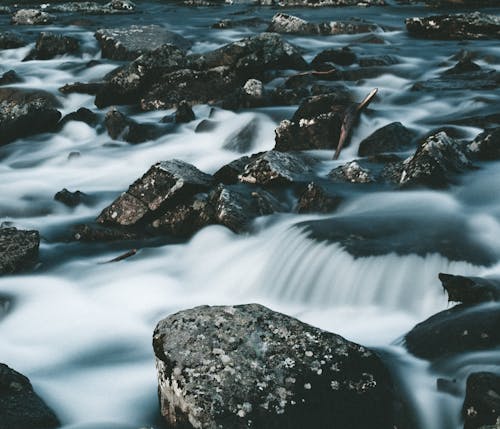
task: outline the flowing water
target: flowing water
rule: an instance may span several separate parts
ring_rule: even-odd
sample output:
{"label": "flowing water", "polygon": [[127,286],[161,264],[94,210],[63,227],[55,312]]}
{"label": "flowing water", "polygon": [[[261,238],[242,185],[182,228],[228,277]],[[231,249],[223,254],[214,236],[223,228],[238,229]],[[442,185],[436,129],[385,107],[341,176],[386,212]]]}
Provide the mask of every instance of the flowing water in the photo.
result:
{"label": "flowing water", "polygon": [[[242,154],[224,148],[224,142],[252,120],[258,122],[258,132],[246,154],[271,149],[274,145],[274,129],[280,120],[291,116],[295,108],[268,108],[242,112],[216,111],[217,129],[208,133],[194,133],[196,124],[211,113],[208,106],[195,107],[196,121],[179,127],[174,133],[140,145],[111,141],[104,130],[70,121],[61,132],[22,139],[0,148],[0,222],[41,232],[40,262],[34,273],[0,277],[0,294],[13,297],[13,309],[0,321],[0,360],[30,377],[38,393],[54,408],[66,429],[162,427],[157,417],[156,378],[151,338],[156,321],[175,311],[203,304],[233,304],[258,302],[381,351],[410,401],[415,429],[455,429],[460,427],[461,398],[436,391],[437,376],[456,378],[463,390],[466,377],[473,370],[494,368],[500,362],[500,352],[468,354],[435,367],[408,355],[400,339],[412,326],[449,305],[436,277],[439,272],[500,276],[500,194],[500,163],[488,163],[460,178],[460,183],[445,191],[388,191],[369,193],[353,189],[335,214],[327,216],[279,214],[256,220],[250,234],[237,235],[218,225],[205,228],[187,242],[153,240],[145,243],[89,244],[70,242],[70,226],[90,221],[135,179],[159,160],[180,158],[210,173]],[[497,42],[435,42],[409,39],[403,28],[404,17],[430,13],[420,6],[392,6],[384,8],[290,10],[307,19],[338,19],[357,16],[394,28],[378,35],[386,44],[365,44],[354,42],[361,36],[286,37],[302,49],[307,60],[326,47],[338,47],[352,43],[356,52],[373,55],[393,54],[401,61],[379,77],[346,83],[360,99],[374,86],[381,90],[370,115],[363,116],[339,162],[330,161],[331,153],[314,153],[322,160],[317,171],[325,174],[336,165],[355,158],[360,141],[379,127],[396,120],[422,133],[464,117],[499,113],[499,91],[410,92],[412,82],[433,77],[454,63],[448,59],[463,48],[479,53],[478,64],[499,69],[500,47]],[[64,115],[83,106],[97,111],[90,95],[61,96],[56,89],[68,82],[98,80],[117,65],[108,61],[88,69],[84,64],[101,57],[92,33],[97,27],[126,25],[132,23],[158,23],[193,40],[192,52],[203,52],[260,31],[264,28],[209,29],[218,19],[254,16],[269,20],[275,10],[242,5],[191,9],[166,3],[141,1],[141,15],[91,17],[93,27],[57,26],[21,29],[33,40],[40,29],[76,36],[83,44],[83,54],[44,61],[21,62],[32,46],[0,52],[0,73],[14,68],[26,81],[18,86],[47,89],[59,97]],[[397,226],[409,244],[417,242],[425,235],[430,243],[423,254],[401,254],[390,249],[373,255],[355,256],[317,231],[313,235],[304,225],[327,225],[331,219],[356,219],[368,222],[376,218]],[[431,241],[443,227],[455,247],[478,246],[491,257],[483,263],[481,259],[454,260]],[[88,204],[69,209],[52,199],[61,188],[83,191],[92,197]],[[156,122],[168,112],[140,113],[124,106],[123,110],[140,122]],[[140,247],[136,256],[118,263],[102,264],[134,246]],[[454,128],[461,137],[473,137],[482,129],[463,126]],[[8,27],[8,17],[0,15],[0,31]],[[80,157],[67,157],[72,152],[79,152]]]}

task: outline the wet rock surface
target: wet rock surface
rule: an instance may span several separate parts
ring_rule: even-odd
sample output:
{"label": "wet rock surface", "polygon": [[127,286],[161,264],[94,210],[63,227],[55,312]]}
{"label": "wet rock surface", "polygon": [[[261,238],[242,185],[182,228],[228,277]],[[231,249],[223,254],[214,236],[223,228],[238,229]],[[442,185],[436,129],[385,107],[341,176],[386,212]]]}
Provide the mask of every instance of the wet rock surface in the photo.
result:
{"label": "wet rock surface", "polygon": [[375,178],[372,176],[371,172],[367,169],[362,167],[359,163],[355,161],[351,161],[343,165],[332,170],[328,175],[328,177],[337,182],[360,183],[366,184],[375,182]]}
{"label": "wet rock surface", "polygon": [[42,31],[37,40],[34,48],[24,60],[24,61],[35,60],[48,60],[66,54],[76,54],[79,50],[79,41],[72,37],[59,35]]}
{"label": "wet rock surface", "polygon": [[398,152],[408,150],[415,146],[416,133],[407,128],[399,122],[393,122],[377,130],[362,141],[359,146],[358,153],[359,156],[369,156],[384,153]]}
{"label": "wet rock surface", "polygon": [[329,213],[334,211],[339,206],[343,199],[342,197],[336,194],[333,194],[321,186],[311,181],[307,186],[305,190],[301,193],[298,200],[296,209],[298,213]]}
{"label": "wet rock surface", "polygon": [[20,9],[13,14],[11,18],[11,23],[15,25],[46,25],[51,24],[54,20],[54,16],[40,10],[34,9]]}
{"label": "wet rock surface", "polygon": [[96,32],[95,36],[100,45],[103,57],[118,60],[134,60],[145,53],[153,51],[164,45],[171,45],[185,51],[190,48],[192,43],[187,39],[158,25],[150,25],[142,26],[134,25],[129,27],[109,29],[101,29]]}
{"label": "wet rock surface", "polygon": [[257,0],[257,4],[267,6],[296,7],[342,7],[357,6],[361,7],[374,6],[385,6],[386,4],[385,0],[321,0],[317,1],[313,0]]}
{"label": "wet rock surface", "polygon": [[5,274],[9,274],[21,271],[32,266],[38,257],[38,251],[40,240],[39,233],[36,231],[19,230],[15,228],[6,228],[2,227],[0,230],[0,275]]}
{"label": "wet rock surface", "polygon": [[0,364],[0,429],[52,429],[60,426],[58,419],[54,413],[33,390],[30,381],[24,376],[4,364]]}
{"label": "wet rock surface", "polygon": [[479,429],[490,426],[495,427],[500,419],[500,375],[489,372],[477,372],[469,375],[467,379],[466,394],[462,410],[462,414],[464,418],[464,429]]}
{"label": "wet rock surface", "polygon": [[436,15],[423,18],[408,18],[406,21],[406,26],[409,33],[413,36],[422,38],[437,39],[454,39],[458,40],[471,39],[496,39],[500,38],[500,18],[497,16],[475,12],[473,13],[443,15]]}
{"label": "wet rock surface", "polygon": [[334,65],[348,66],[354,64],[357,60],[357,55],[348,47],[344,47],[340,49],[327,49],[321,52],[315,56],[311,63],[311,65],[317,69],[324,69],[327,64],[331,64],[327,67],[331,67]]}
{"label": "wet rock surface", "polygon": [[475,304],[483,302],[496,301],[500,301],[500,279],[490,279],[478,277],[469,277],[440,273],[439,278],[441,281],[444,289],[447,292],[450,302],[458,302],[466,304]]}
{"label": "wet rock surface", "polygon": [[21,35],[17,33],[9,31],[0,32],[0,49],[14,49],[25,46],[27,43]]}
{"label": "wet rock surface", "polygon": [[105,4],[92,1],[85,1],[71,2],[60,4],[52,4],[47,7],[49,12],[78,13],[93,15],[102,15],[115,14],[132,13],[136,10],[136,6],[132,1],[118,0],[114,0]]}
{"label": "wet rock surface", "polygon": [[337,335],[325,332],[292,318],[255,304],[230,307],[199,307],[174,314],[158,323],[153,336],[153,345],[158,373],[161,410],[165,419],[172,427],[273,428],[278,427],[301,428],[311,424],[318,428],[337,427],[364,428],[368,424],[382,429],[392,427],[391,393],[392,389],[390,377],[376,354]]}
{"label": "wet rock surface", "polygon": [[10,70],[6,72],[0,77],[0,85],[11,85],[13,84],[22,82],[23,80],[14,70]]}
{"label": "wet rock surface", "polygon": [[56,109],[58,103],[52,95],[43,91],[28,90],[13,88],[0,88],[0,145],[8,143],[18,138],[24,137],[35,134],[54,130],[58,122],[61,117],[61,113]]}
{"label": "wet rock surface", "polygon": [[65,188],[57,192],[54,196],[54,200],[58,201],[69,207],[76,207],[84,201],[86,194],[80,191],[76,191],[72,192]]}
{"label": "wet rock surface", "polygon": [[472,142],[467,145],[470,157],[476,160],[487,161],[500,159],[500,127],[496,127],[485,131],[477,136]]}
{"label": "wet rock surface", "polygon": [[146,142],[146,141],[155,139],[166,133],[167,133],[166,129],[155,124],[140,123],[126,116],[114,107],[105,114],[104,124],[109,135],[112,139],[125,141],[134,144]]}

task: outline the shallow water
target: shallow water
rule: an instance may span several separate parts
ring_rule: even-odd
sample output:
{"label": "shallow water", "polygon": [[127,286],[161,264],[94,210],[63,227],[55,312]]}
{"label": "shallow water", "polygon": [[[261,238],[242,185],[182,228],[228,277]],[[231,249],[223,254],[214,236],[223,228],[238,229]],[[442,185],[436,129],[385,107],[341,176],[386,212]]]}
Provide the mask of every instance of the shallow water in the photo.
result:
{"label": "shallow water", "polygon": [[[460,427],[461,399],[436,391],[437,376],[457,378],[463,391],[465,377],[475,369],[495,369],[500,359],[500,352],[468,354],[436,367],[407,355],[399,338],[421,320],[449,306],[437,278],[438,272],[481,275],[500,275],[500,194],[500,163],[485,164],[460,178],[460,182],[446,191],[365,192],[354,189],[333,216],[281,214],[256,220],[251,234],[237,235],[218,225],[205,228],[186,243],[166,239],[142,243],[136,256],[115,264],[102,264],[127,250],[131,244],[89,244],[68,242],[70,226],[91,220],[154,162],[174,158],[185,160],[210,173],[242,154],[223,148],[227,139],[251,120],[258,121],[258,132],[245,155],[274,147],[274,130],[280,119],[290,117],[295,108],[283,107],[241,112],[216,111],[217,129],[208,133],[193,133],[197,123],[210,114],[209,106],[197,106],[195,122],[180,126],[174,133],[140,145],[112,141],[104,131],[70,121],[61,132],[22,139],[0,148],[0,222],[41,231],[40,264],[33,273],[0,278],[0,294],[14,297],[13,309],[0,323],[0,360],[28,376],[41,396],[54,408],[66,429],[162,427],[157,414],[156,379],[151,341],[154,324],[169,313],[202,304],[233,304],[258,302],[381,351],[411,402],[415,429],[454,429]],[[403,28],[404,17],[431,13],[418,6],[393,6],[384,8],[289,10],[307,19],[338,19],[356,16],[398,29],[377,35],[387,42],[382,46],[354,42],[361,36],[286,37],[304,50],[307,60],[323,49],[353,43],[355,53],[396,55],[401,61],[380,77],[345,83],[360,98],[375,86],[381,91],[352,136],[352,144],[341,153],[341,163],[356,157],[359,142],[379,127],[396,120],[422,133],[462,117],[498,112],[500,99],[498,91],[430,93],[408,91],[414,81],[432,78],[454,63],[449,58],[463,48],[480,53],[479,64],[500,69],[498,42],[433,42],[409,39]],[[79,38],[84,43],[83,55],[46,61],[21,62],[31,47],[0,52],[0,73],[13,68],[27,80],[19,86],[49,90],[59,97],[64,115],[83,106],[96,111],[91,95],[61,96],[56,90],[68,82],[99,79],[117,65],[107,62],[87,69],[85,63],[101,57],[93,35],[94,27],[125,25],[131,23],[159,23],[193,40],[192,52],[203,52],[252,34],[264,28],[210,30],[209,25],[236,12],[269,19],[276,10],[241,5],[192,9],[148,1],[140,2],[141,14],[107,17],[88,17],[96,24],[85,29],[75,26],[19,29],[34,40],[39,30],[59,31]],[[306,234],[302,221],[381,216],[404,232],[408,243],[419,241],[421,232],[438,222],[461,225],[454,233],[463,247],[472,241],[494,257],[487,266],[476,261],[448,259],[433,241],[425,254],[402,254],[388,249],[380,254],[354,256],[334,242]],[[91,203],[71,209],[53,200],[54,194],[64,187],[91,195]],[[156,122],[169,111],[140,113],[123,107],[137,120]],[[336,163],[326,151],[314,154],[322,160],[317,171],[326,174]],[[469,139],[482,130],[472,127],[457,127],[458,134]],[[8,27],[8,18],[0,15],[0,31]],[[80,152],[79,158],[67,159],[70,152]]]}

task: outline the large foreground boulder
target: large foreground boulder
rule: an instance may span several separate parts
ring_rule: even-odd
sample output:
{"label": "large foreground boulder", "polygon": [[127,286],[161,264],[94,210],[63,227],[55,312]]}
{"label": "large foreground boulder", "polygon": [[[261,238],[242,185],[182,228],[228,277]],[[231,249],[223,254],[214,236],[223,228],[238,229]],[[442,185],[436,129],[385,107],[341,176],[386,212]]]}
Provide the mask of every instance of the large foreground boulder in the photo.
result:
{"label": "large foreground boulder", "polygon": [[0,145],[8,143],[18,138],[24,137],[35,134],[54,130],[61,117],[61,113],[56,108],[58,104],[57,100],[50,94],[43,91],[28,90],[13,88],[0,88]]}
{"label": "large foreground boulder", "polygon": [[500,17],[493,15],[489,15],[477,12],[474,13],[439,15],[425,17],[409,18],[406,21],[406,26],[410,35],[421,38],[434,39],[454,40],[477,39],[496,39],[500,38]]}
{"label": "large foreground boulder", "polygon": [[0,275],[14,273],[30,267],[34,262],[38,255],[38,251],[40,240],[39,233],[36,231],[19,230],[15,228],[0,228]]}
{"label": "large foreground boulder", "polygon": [[4,364],[0,364],[0,429],[49,429],[58,427],[60,424],[55,414],[42,400],[33,390],[31,383],[26,377],[10,368]]}
{"label": "large foreground boulder", "polygon": [[466,394],[462,410],[462,414],[464,418],[464,429],[477,429],[484,428],[489,425],[495,426],[500,420],[500,376],[496,374],[488,372],[471,373],[467,379]]}
{"label": "large foreground boulder", "polygon": [[274,428],[302,429],[308,427],[320,429],[337,428],[363,429],[369,427],[380,429],[393,428],[392,409],[392,390],[390,376],[375,353],[337,335],[323,331],[257,304],[228,307],[199,307],[174,314],[159,322],[154,332],[153,341],[158,375],[161,412],[171,428],[248,428],[269,429]]}

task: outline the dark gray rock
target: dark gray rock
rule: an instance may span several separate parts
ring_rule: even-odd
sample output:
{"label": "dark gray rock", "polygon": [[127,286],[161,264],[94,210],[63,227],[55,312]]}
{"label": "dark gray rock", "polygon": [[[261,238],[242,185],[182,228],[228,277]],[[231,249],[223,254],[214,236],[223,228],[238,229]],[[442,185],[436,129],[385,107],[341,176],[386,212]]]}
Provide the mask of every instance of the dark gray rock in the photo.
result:
{"label": "dark gray rock", "polygon": [[470,157],[477,160],[487,161],[500,159],[500,127],[496,127],[485,131],[477,136],[472,142],[467,145],[468,152]]}
{"label": "dark gray rock", "polygon": [[369,156],[383,153],[387,153],[403,151],[410,149],[415,146],[416,132],[408,129],[399,122],[394,122],[380,128],[362,141],[359,146],[358,153],[359,156]]}
{"label": "dark gray rock", "polygon": [[70,121],[74,121],[83,122],[90,126],[94,126],[98,125],[99,117],[97,114],[86,108],[79,108],[77,111],[69,113],[60,120],[59,126],[62,127]]}
{"label": "dark gray rock", "polygon": [[259,130],[259,121],[254,118],[249,121],[243,126],[232,134],[227,137],[223,144],[224,149],[230,150],[242,153],[247,152],[251,149],[253,145]]}
{"label": "dark gray rock", "polygon": [[264,153],[254,158],[245,166],[244,170],[239,176],[240,181],[246,183],[264,185],[276,185],[307,181],[312,173],[312,167],[314,161],[304,155],[297,153],[273,151],[275,150]]}
{"label": "dark gray rock", "polygon": [[96,95],[102,91],[106,84],[103,82],[89,82],[91,83],[73,82],[75,83],[70,83],[63,86],[58,89],[63,94],[69,94],[76,93],[92,95]]}
{"label": "dark gray rock", "polygon": [[328,175],[329,178],[336,182],[340,182],[353,183],[364,184],[373,183],[377,180],[368,169],[362,167],[357,161],[351,161],[332,170]]}
{"label": "dark gray rock", "polygon": [[421,185],[436,188],[443,188],[453,181],[456,174],[471,168],[472,164],[468,158],[466,149],[460,142],[449,137],[443,130],[422,140],[419,144],[415,154],[402,163],[401,168],[393,178],[394,182],[402,186],[416,186]]}
{"label": "dark gray rock", "polygon": [[338,195],[329,193],[321,186],[313,182],[310,182],[300,196],[296,208],[298,213],[329,213],[334,211],[342,201],[342,197]]}
{"label": "dark gray rock", "polygon": [[474,306],[470,307],[459,305],[439,313],[417,325],[405,336],[405,344],[410,353],[418,357],[431,360],[443,358],[451,355],[495,348],[500,346],[500,333],[498,329],[500,325],[500,305],[490,305],[484,306]]}
{"label": "dark gray rock", "polygon": [[139,123],[125,115],[115,108],[111,108],[105,115],[104,124],[110,137],[115,140],[119,140],[134,144],[142,143],[147,141],[156,139],[166,132],[163,128],[155,124]]}
{"label": "dark gray rock", "polygon": [[294,115],[291,120],[283,120],[275,131],[275,150],[280,151],[289,151],[319,149],[335,149],[340,136],[342,125],[346,111],[352,105],[352,101],[349,95],[344,92],[341,91],[328,94],[319,95],[308,98],[303,101]]}
{"label": "dark gray rock", "polygon": [[500,279],[491,279],[476,277],[467,277],[442,273],[438,274],[444,290],[448,293],[449,302],[457,302],[465,304],[475,304],[483,302],[496,301],[500,301]]}
{"label": "dark gray rock", "polygon": [[116,60],[126,60],[133,61],[143,54],[153,51],[164,45],[169,45],[174,46],[184,51],[188,50],[192,44],[189,40],[158,25],[145,25],[143,26],[133,25],[129,27],[108,29],[100,29],[95,33],[95,37],[98,41],[102,51],[103,58],[108,58]]}
{"label": "dark gray rock", "polygon": [[54,21],[54,17],[47,13],[40,10],[34,9],[20,9],[13,14],[11,18],[11,23],[17,25],[46,25],[50,24]]}
{"label": "dark gray rock", "polygon": [[361,7],[374,6],[385,6],[386,4],[385,0],[257,0],[256,3],[260,5],[267,6],[294,7],[347,7],[357,6]]}
{"label": "dark gray rock", "polygon": [[238,175],[242,174],[247,164],[251,161],[255,159],[264,153],[258,153],[250,157],[248,156],[244,156],[233,161],[223,166],[218,170],[214,174],[214,178],[218,181],[225,184],[234,184],[238,182]]}
{"label": "dark gray rock", "polygon": [[55,414],[34,391],[30,381],[26,377],[10,368],[4,364],[0,364],[0,429],[51,429],[61,426]]}
{"label": "dark gray rock", "polygon": [[82,1],[59,4],[53,4],[48,6],[47,10],[50,12],[75,13],[94,15],[101,15],[116,14],[131,13],[135,12],[136,7],[134,3],[128,0],[114,0],[105,4],[89,1]]}
{"label": "dark gray rock", "polygon": [[231,19],[224,19],[220,20],[212,25],[211,28],[216,29],[227,29],[239,27],[257,27],[266,23],[262,18],[256,17],[251,17],[249,18],[239,19],[235,20]]}
{"label": "dark gray rock", "polygon": [[273,18],[271,23],[267,30],[268,32],[272,32],[286,34],[311,35],[323,35],[352,34],[372,32],[381,29],[377,25],[368,23],[361,21],[336,21],[317,23],[312,23],[295,16],[282,13],[277,13]]}
{"label": "dark gray rock", "polygon": [[21,271],[33,265],[37,258],[40,239],[38,231],[31,231],[19,230],[15,228],[0,228],[0,274],[9,274]]}
{"label": "dark gray rock", "polygon": [[315,56],[311,63],[312,66],[316,69],[325,70],[323,69],[332,68],[332,64],[344,66],[348,66],[354,64],[357,60],[357,55],[348,47],[344,47],[340,49],[328,49],[321,52]]}
{"label": "dark gray rock", "polygon": [[20,34],[13,32],[8,31],[4,32],[0,32],[0,49],[16,49],[27,45],[27,43]]}
{"label": "dark gray rock", "polygon": [[10,7],[6,6],[0,6],[0,15],[5,14],[11,14],[12,11],[11,11]]}
{"label": "dark gray rock", "polygon": [[84,242],[108,242],[132,240],[137,240],[143,238],[139,234],[129,231],[125,231],[122,229],[117,229],[95,225],[81,224],[83,225],[76,225],[73,229],[72,236],[74,240]]}
{"label": "dark gray rock", "polygon": [[175,113],[175,122],[178,123],[187,123],[192,121],[195,119],[195,115],[190,105],[187,101],[183,100],[177,105],[177,109]]}
{"label": "dark gray rock", "polygon": [[9,143],[16,139],[39,133],[51,131],[55,129],[62,114],[55,108],[59,105],[56,100],[51,94],[40,91],[27,90],[14,88],[0,88],[0,145]]}
{"label": "dark gray rock", "polygon": [[172,160],[158,163],[152,166],[143,177],[134,182],[127,191],[120,196],[108,207],[104,209],[97,219],[97,223],[119,226],[125,226],[140,225],[158,218],[168,209],[191,198],[197,193],[209,191],[213,183],[212,176],[203,173],[195,167],[180,160]]}
{"label": "dark gray rock", "polygon": [[313,428],[324,429],[333,427],[357,429],[372,427],[383,429],[392,428],[392,387],[390,378],[380,359],[371,351],[361,346],[256,304],[229,307],[199,307],[174,314],[159,322],[154,333],[153,340],[158,376],[161,411],[166,421],[173,428],[215,427],[220,428]]}
{"label": "dark gray rock", "polygon": [[489,372],[477,372],[469,375],[467,379],[466,390],[466,395],[462,410],[462,415],[464,419],[464,429],[480,429],[488,425],[497,426],[500,419],[500,375]]}
{"label": "dark gray rock", "polygon": [[86,196],[86,194],[80,191],[71,192],[65,188],[57,192],[54,196],[54,200],[58,201],[69,207],[75,207],[82,203]]}
{"label": "dark gray rock", "polygon": [[400,59],[392,55],[382,55],[378,56],[367,56],[359,58],[358,62],[361,67],[382,67],[394,65],[400,63]]}
{"label": "dark gray rock", "polygon": [[36,60],[48,60],[62,55],[78,53],[80,46],[79,41],[72,37],[59,35],[47,32],[41,32],[37,40],[34,48],[23,61]]}
{"label": "dark gray rock", "polygon": [[443,75],[455,75],[460,74],[480,71],[481,67],[477,64],[472,61],[470,57],[466,56],[464,58],[460,59],[453,67],[443,72]]}
{"label": "dark gray rock", "polygon": [[0,77],[0,85],[9,85],[21,82],[24,80],[13,70],[10,70],[6,72]]}
{"label": "dark gray rock", "polygon": [[406,21],[406,27],[411,36],[422,38],[451,40],[480,39],[496,39],[500,38],[500,17],[493,15],[489,15],[477,12],[460,14],[440,15],[416,18],[408,18]]}

